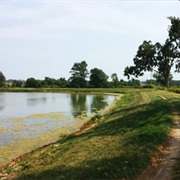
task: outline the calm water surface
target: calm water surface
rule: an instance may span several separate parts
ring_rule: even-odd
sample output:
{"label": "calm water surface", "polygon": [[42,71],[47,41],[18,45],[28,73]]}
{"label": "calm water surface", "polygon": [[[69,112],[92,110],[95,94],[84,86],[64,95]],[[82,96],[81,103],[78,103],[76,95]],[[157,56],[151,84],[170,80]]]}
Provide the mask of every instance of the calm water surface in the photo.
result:
{"label": "calm water surface", "polygon": [[47,132],[63,127],[73,126],[76,122],[75,118],[80,115],[85,114],[88,116],[92,113],[103,108],[107,106],[114,100],[114,96],[110,95],[71,94],[65,93],[0,93],[0,146],[5,146],[12,142],[16,142],[22,140],[27,137],[35,138]]}

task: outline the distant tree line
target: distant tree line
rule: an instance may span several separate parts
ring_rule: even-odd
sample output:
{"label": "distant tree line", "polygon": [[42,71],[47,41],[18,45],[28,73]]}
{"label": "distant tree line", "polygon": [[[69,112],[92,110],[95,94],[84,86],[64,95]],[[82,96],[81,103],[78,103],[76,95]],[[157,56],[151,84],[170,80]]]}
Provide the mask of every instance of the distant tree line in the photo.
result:
{"label": "distant tree line", "polygon": [[[162,86],[162,84],[156,80],[154,79],[149,79],[143,82],[141,82],[142,84],[153,85]],[[169,86],[172,87],[180,87],[180,80],[172,80],[169,82]]]}
{"label": "distant tree line", "polygon": [[[89,71],[88,71],[87,67],[88,65],[85,61],[80,62],[75,62],[70,71],[71,75],[69,79],[61,78],[57,79],[48,77],[46,77],[42,80],[36,79],[32,77],[28,78],[26,81],[20,80],[10,80],[6,81],[6,87],[16,87],[35,88],[117,88],[127,86],[140,86],[140,81],[138,80],[133,79],[128,81],[120,80],[119,80],[117,75],[118,74],[114,73],[111,75],[111,79],[109,82],[109,77],[102,69],[94,68]],[[0,82],[1,80],[0,86],[1,84],[0,88],[5,86],[5,78],[3,74],[1,73]]]}
{"label": "distant tree line", "polygon": [[88,65],[85,60],[80,62],[75,62],[70,71],[71,77],[67,80],[64,78],[57,79],[46,77],[42,80],[38,80],[34,78],[28,78],[24,83],[24,87],[31,88],[51,88],[55,87],[62,88],[116,88],[126,86],[139,86],[141,81],[137,80],[131,80],[129,81],[119,80],[117,75],[116,73],[112,74],[111,79],[113,80],[109,81],[108,80],[109,77],[102,69],[94,68],[89,71],[88,71],[87,67]]}
{"label": "distant tree line", "polygon": [[[146,80],[145,82],[142,82],[136,79],[133,79],[126,81],[122,79],[119,80],[117,75],[118,74],[114,73],[110,76],[111,80],[107,80],[109,79],[109,77],[102,69],[94,68],[89,71],[87,69],[88,63],[87,65],[86,61],[81,61],[83,62],[75,62],[70,71],[71,75],[69,79],[61,78],[57,79],[48,77],[46,77],[42,80],[36,79],[32,77],[27,79],[26,81],[22,80],[7,80],[6,82],[6,79],[2,72],[0,72],[0,87],[15,87],[36,88],[117,88],[129,86],[137,87],[141,85],[141,83],[144,84],[153,85],[163,85],[163,81],[159,75],[157,74],[152,75],[155,79]],[[180,80],[178,81],[173,81],[172,78],[172,74],[169,79],[170,86],[175,86],[180,87]]]}

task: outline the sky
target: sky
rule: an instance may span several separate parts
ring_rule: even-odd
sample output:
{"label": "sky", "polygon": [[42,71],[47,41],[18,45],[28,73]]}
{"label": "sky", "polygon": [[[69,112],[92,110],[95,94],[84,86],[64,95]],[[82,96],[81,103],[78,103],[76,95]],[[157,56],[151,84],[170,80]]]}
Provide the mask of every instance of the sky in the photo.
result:
{"label": "sky", "polygon": [[[139,46],[145,40],[150,40],[154,43],[157,42],[164,43],[168,35],[168,28],[170,21],[167,17],[171,16],[180,17],[180,1],[176,0],[110,0],[42,0],[0,0],[0,71],[5,75],[6,79],[18,79],[25,80],[31,77],[38,79],[44,79],[44,77],[49,77],[57,79],[63,77],[67,79],[71,76],[70,71],[74,63],[84,61],[88,64],[87,70],[95,68],[101,69],[109,76],[116,72],[120,79],[128,80],[123,76],[125,67],[133,65],[133,61]],[[139,80],[144,80],[152,78],[152,73],[148,73]],[[180,73],[173,74],[175,80],[180,80]]]}

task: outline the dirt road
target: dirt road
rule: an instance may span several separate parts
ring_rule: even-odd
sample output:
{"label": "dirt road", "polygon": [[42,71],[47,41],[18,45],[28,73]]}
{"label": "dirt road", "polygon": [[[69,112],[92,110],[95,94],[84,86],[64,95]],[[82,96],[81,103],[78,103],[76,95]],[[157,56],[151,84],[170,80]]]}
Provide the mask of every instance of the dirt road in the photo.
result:
{"label": "dirt road", "polygon": [[171,107],[174,109],[174,113],[172,115],[174,122],[174,124],[171,130],[171,132],[169,137],[165,145],[166,146],[159,148],[161,149],[160,154],[159,152],[153,160],[152,158],[152,163],[141,175],[138,179],[139,180],[179,180],[180,178],[180,172],[175,172],[174,167],[175,167],[177,163],[179,168],[180,160],[180,110],[175,107]]}

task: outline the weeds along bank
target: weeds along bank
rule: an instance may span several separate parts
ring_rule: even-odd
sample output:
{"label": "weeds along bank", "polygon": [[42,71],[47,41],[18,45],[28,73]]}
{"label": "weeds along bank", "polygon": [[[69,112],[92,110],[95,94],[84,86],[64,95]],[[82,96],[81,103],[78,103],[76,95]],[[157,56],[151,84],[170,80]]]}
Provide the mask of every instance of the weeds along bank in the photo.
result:
{"label": "weeds along bank", "polygon": [[[80,92],[85,93],[83,92],[91,93],[96,92],[94,93],[113,92],[118,92],[122,89],[118,88],[0,88],[0,92],[63,92],[82,93]],[[123,92],[125,89],[127,88],[123,88]],[[128,87],[127,89],[129,89]]]}
{"label": "weeds along bank", "polygon": [[129,89],[125,92],[121,99],[117,100],[113,108],[105,114],[99,115],[91,120],[91,128],[68,136],[49,146],[32,152],[31,154],[12,162],[8,165],[1,168],[0,177],[5,178],[14,177],[17,179],[112,179],[114,178],[119,179],[124,178],[135,179],[142,170],[149,165],[154,151],[157,151],[157,146],[162,145],[168,135],[172,123],[171,116],[173,110],[172,105],[175,101],[179,101],[179,96],[173,94],[173,93],[161,91]]}

